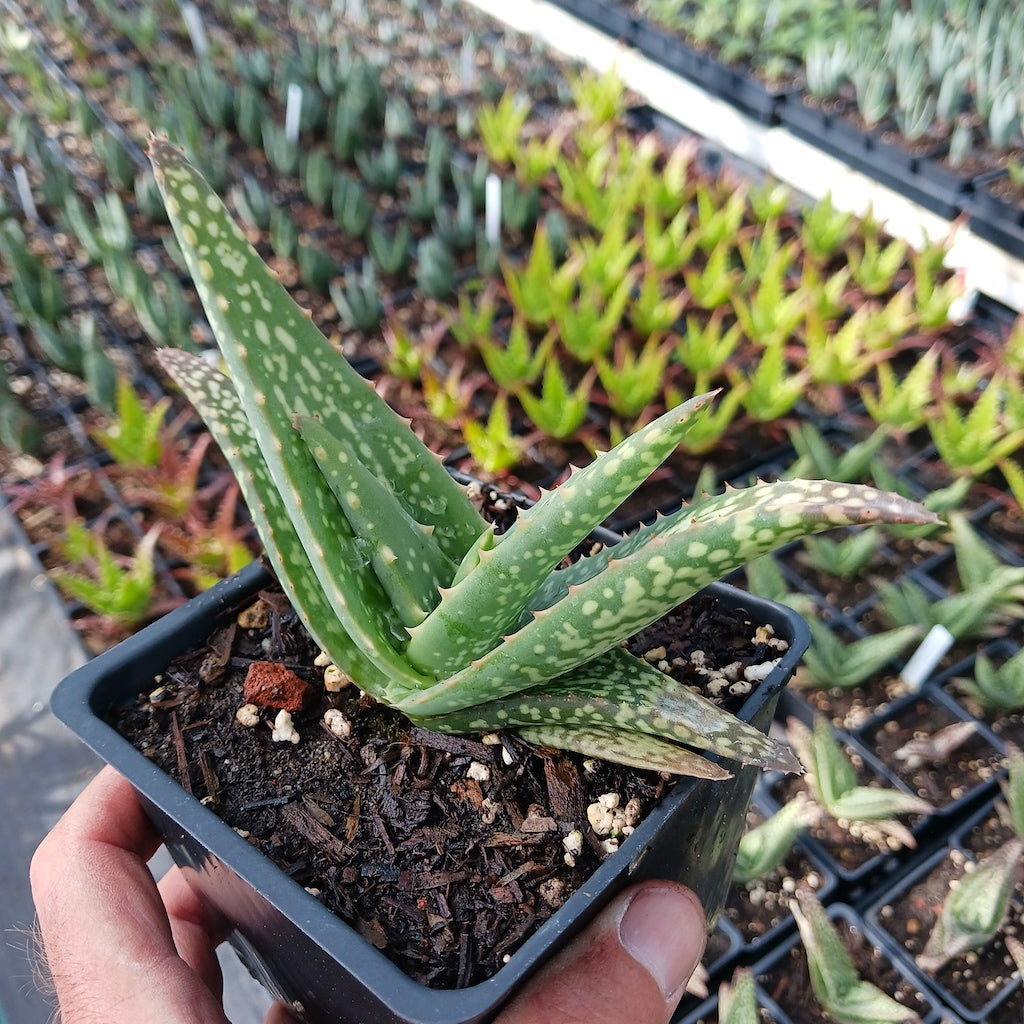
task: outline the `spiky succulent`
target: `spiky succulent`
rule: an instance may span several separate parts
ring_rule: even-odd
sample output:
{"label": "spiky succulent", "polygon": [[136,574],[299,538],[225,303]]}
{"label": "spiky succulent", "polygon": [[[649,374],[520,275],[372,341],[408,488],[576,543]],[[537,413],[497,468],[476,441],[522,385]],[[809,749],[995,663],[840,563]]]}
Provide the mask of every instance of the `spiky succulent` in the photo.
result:
{"label": "spiky succulent", "polygon": [[166,141],[153,139],[149,154],[176,234],[221,349],[228,375],[186,352],[163,350],[162,362],[204,417],[233,467],[279,580],[316,641],[366,692],[434,729],[460,732],[516,727],[527,739],[631,764],[720,779],[727,771],[679,745],[686,744],[745,763],[791,769],[797,765],[787,750],[621,648],[624,640],[738,565],[804,534],[856,522],[931,522],[923,508],[872,489],[793,480],[726,492],[666,516],[615,546],[559,569],[561,562],[678,446],[711,396],[700,396],[662,416],[542,497],[504,535],[496,536],[461,488],[399,418],[333,348],[267,269],[198,172]]}

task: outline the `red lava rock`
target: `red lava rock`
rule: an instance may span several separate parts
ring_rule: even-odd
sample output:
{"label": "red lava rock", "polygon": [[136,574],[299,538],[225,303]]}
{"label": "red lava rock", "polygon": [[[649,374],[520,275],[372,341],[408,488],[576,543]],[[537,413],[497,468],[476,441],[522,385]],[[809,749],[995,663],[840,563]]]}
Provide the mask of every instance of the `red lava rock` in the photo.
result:
{"label": "red lava rock", "polygon": [[300,678],[293,672],[282,665],[270,662],[254,662],[249,666],[244,682],[244,698],[246,702],[259,706],[292,712],[298,711],[310,703],[314,695],[314,688]]}

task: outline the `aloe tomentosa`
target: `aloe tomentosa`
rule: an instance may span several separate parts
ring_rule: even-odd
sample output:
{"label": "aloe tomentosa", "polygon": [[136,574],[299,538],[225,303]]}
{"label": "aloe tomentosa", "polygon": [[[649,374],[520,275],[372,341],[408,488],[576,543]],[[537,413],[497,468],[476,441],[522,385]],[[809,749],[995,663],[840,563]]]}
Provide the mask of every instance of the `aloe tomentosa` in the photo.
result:
{"label": "aloe tomentosa", "polygon": [[729,491],[666,516],[615,546],[559,569],[562,560],[675,450],[712,396],[699,396],[665,414],[545,495],[499,538],[439,462],[326,340],[262,262],[198,172],[166,140],[152,139],[149,154],[174,228],[230,375],[183,351],[163,350],[162,362],[204,417],[232,465],[280,582],[318,644],[367,693],[429,727],[453,732],[515,727],[526,739],[635,765],[712,778],[729,776],[721,767],[678,745],[684,743],[748,764],[796,769],[790,752],[621,648],[621,642],[735,567],[799,536],[840,525],[867,522],[932,522],[931,514],[901,498],[868,488],[794,480]]}

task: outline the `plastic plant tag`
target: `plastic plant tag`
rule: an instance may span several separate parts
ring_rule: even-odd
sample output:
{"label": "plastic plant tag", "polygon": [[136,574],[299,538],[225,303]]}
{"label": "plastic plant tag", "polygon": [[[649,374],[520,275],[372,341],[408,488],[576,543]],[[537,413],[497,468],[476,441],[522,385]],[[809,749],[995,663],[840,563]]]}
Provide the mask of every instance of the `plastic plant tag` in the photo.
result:
{"label": "plastic plant tag", "polygon": [[929,631],[915,652],[904,667],[900,678],[912,691],[917,692],[955,641],[952,634],[943,624],[936,624]]}
{"label": "plastic plant tag", "polygon": [[199,57],[205,56],[209,49],[208,41],[201,13],[195,3],[187,0],[181,6],[181,11],[195,54]]}

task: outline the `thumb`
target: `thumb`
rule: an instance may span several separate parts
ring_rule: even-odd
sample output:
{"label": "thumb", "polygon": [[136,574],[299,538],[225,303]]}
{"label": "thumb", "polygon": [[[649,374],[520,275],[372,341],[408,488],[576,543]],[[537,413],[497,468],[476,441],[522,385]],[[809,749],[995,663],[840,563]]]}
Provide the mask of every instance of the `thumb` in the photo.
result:
{"label": "thumb", "polygon": [[667,1024],[703,952],[706,935],[706,916],[692,892],[671,882],[647,882],[625,891],[610,904],[587,929],[539,973],[498,1019],[496,1024],[620,1024],[625,1015],[634,1024]]}

